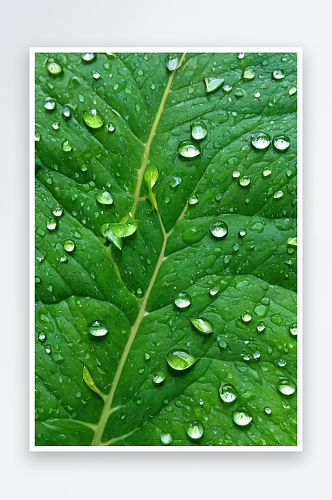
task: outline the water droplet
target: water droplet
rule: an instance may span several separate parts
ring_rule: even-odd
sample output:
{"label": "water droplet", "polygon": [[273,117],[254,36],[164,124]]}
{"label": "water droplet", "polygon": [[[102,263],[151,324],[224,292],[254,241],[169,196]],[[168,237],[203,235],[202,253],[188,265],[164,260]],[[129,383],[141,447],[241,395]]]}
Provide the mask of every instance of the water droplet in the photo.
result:
{"label": "water droplet", "polygon": [[297,332],[298,334],[297,328],[297,324],[295,323],[291,325],[290,324],[289,331],[289,332],[292,336],[297,337]]}
{"label": "water droplet", "polygon": [[264,323],[263,322],[259,322],[256,327],[258,333],[262,333],[265,329],[266,328]]}
{"label": "water droplet", "polygon": [[51,218],[49,219],[48,220],[46,225],[48,230],[52,231],[56,229],[57,225],[57,223],[55,219]]}
{"label": "water droplet", "polygon": [[269,168],[265,168],[262,173],[263,176],[266,177],[270,175],[271,173],[271,169]]}
{"label": "water droplet", "polygon": [[95,80],[98,80],[100,78],[100,74],[99,72],[95,70],[96,71],[93,71],[92,75]]}
{"label": "water droplet", "polygon": [[199,141],[204,139],[206,137],[207,133],[207,129],[203,121],[197,120],[198,121],[194,121],[191,125],[191,132],[192,138]]}
{"label": "water droplet", "polygon": [[56,76],[60,75],[63,71],[63,69],[60,63],[51,58],[49,59],[48,59],[46,63],[46,67],[48,71],[51,75]]}
{"label": "water droplet", "polygon": [[194,440],[198,440],[202,437],[204,433],[204,429],[203,424],[199,421],[194,421],[190,422],[187,427],[186,430],[188,437]]}
{"label": "water droplet", "polygon": [[272,75],[274,79],[279,80],[283,79],[285,77],[285,73],[284,71],[280,69],[277,69],[273,71]]}
{"label": "water droplet", "polygon": [[216,194],[215,199],[218,203],[222,198],[222,195],[223,194],[220,193]]}
{"label": "water droplet", "polygon": [[256,360],[260,358],[261,355],[259,351],[254,351],[253,354],[253,359],[257,359]]}
{"label": "water droplet", "polygon": [[166,379],[166,375],[164,371],[163,370],[159,370],[158,373],[157,371],[153,377],[153,383],[158,386],[162,384],[165,380]]}
{"label": "water droplet", "polygon": [[70,152],[72,149],[72,143],[71,145],[70,141],[66,140],[64,142],[63,140],[62,146],[62,150],[65,152]]}
{"label": "water droplet", "polygon": [[280,359],[279,359],[277,363],[279,367],[283,367],[286,366],[286,361],[282,358]]}
{"label": "water droplet", "polygon": [[259,93],[261,92],[256,92],[254,96],[255,98],[259,98],[261,94]]}
{"label": "water droplet", "polygon": [[46,339],[46,335],[44,333],[40,333],[38,336],[38,339],[42,342],[44,342]]}
{"label": "water droplet", "polygon": [[243,427],[249,425],[252,420],[252,418],[251,414],[247,409],[243,408],[242,409],[238,409],[233,412],[232,417],[233,420],[236,425]]}
{"label": "water droplet", "polygon": [[288,92],[290,96],[294,95],[297,91],[297,88],[294,86],[292,86],[289,90]]}
{"label": "water droplet", "polygon": [[105,205],[109,205],[113,204],[113,200],[112,196],[109,192],[105,191],[96,194],[96,199],[100,204]]}
{"label": "water droplet", "polygon": [[251,135],[251,142],[253,146],[254,147],[259,150],[263,150],[267,148],[270,144],[271,143],[271,139],[269,135],[264,132],[257,132]]}
{"label": "water droplet", "polygon": [[238,54],[238,58],[241,59],[243,59],[245,54],[243,53],[245,52],[241,52]]}
{"label": "water droplet", "polygon": [[145,371],[145,368],[143,367],[138,370],[138,374],[142,375]]}
{"label": "water droplet", "polygon": [[211,288],[209,292],[210,296],[214,296],[220,291],[220,287],[217,285],[215,285],[215,286]]}
{"label": "water droplet", "polygon": [[170,200],[169,196],[168,198],[167,196],[164,201],[165,201],[165,204],[168,204]]}
{"label": "water droplet", "polygon": [[207,93],[211,93],[219,89],[224,82],[224,78],[219,78],[215,76],[211,76],[204,78],[204,80],[206,87],[206,91]]}
{"label": "water droplet", "polygon": [[44,101],[44,106],[46,110],[50,111],[54,110],[56,106],[56,102],[53,98],[49,97],[46,97]]}
{"label": "water droplet", "polygon": [[149,353],[144,353],[144,357],[145,361],[150,361],[151,357]]}
{"label": "water droplet", "polygon": [[289,396],[296,392],[296,386],[294,382],[291,380],[286,378],[284,379],[279,380],[277,387],[277,388],[281,394]]}
{"label": "water droplet", "polygon": [[232,88],[233,87],[229,84],[224,84],[226,85],[222,85],[224,86],[222,87],[225,93],[227,94],[231,92]]}
{"label": "water droplet", "polygon": [[212,223],[209,228],[211,233],[214,237],[219,239],[223,238],[227,235],[228,231],[228,227],[226,223],[222,221],[217,221],[213,223]]}
{"label": "water droplet", "polygon": [[169,71],[173,71],[176,69],[177,69],[179,62],[179,58],[177,54],[170,54],[166,56],[165,60],[167,67]]}
{"label": "water droplet", "polygon": [[271,415],[272,411],[270,407],[266,406],[264,409],[265,414],[267,415]]}
{"label": "water droplet", "polygon": [[241,230],[239,231],[239,235],[240,237],[244,237],[246,234],[246,230],[242,229],[244,230]]}
{"label": "water droplet", "polygon": [[165,433],[160,436],[160,440],[163,445],[170,445],[173,440],[172,435],[168,433]]}
{"label": "water droplet", "polygon": [[137,288],[136,293],[138,295],[142,295],[142,293],[143,293],[141,288]]}
{"label": "water droplet", "polygon": [[244,361],[250,361],[252,358],[251,354],[247,354],[243,356]]}
{"label": "water droplet", "polygon": [[96,57],[96,54],[94,53],[82,53],[81,56],[82,60],[87,63],[93,62]]}
{"label": "water droplet", "polygon": [[115,126],[111,123],[108,128],[109,133],[110,132],[114,132],[115,130]]}
{"label": "water droplet", "polygon": [[179,185],[182,181],[183,180],[179,177],[173,177],[173,178],[170,182],[170,186],[173,188]]}
{"label": "water droplet", "polygon": [[53,124],[52,122],[52,128],[55,130],[59,130],[60,126],[58,122],[54,122]]}
{"label": "water droplet", "polygon": [[68,252],[72,252],[75,248],[75,243],[71,240],[66,240],[64,243],[64,250]]}
{"label": "water droplet", "polygon": [[189,320],[197,331],[204,334],[205,335],[210,335],[213,331],[213,327],[211,323],[207,319],[201,318],[188,318]]}
{"label": "water droplet", "polygon": [[105,336],[108,332],[109,331],[106,325],[106,324],[99,320],[94,320],[87,325],[87,329],[89,334],[95,337],[100,337]]}
{"label": "water droplet", "polygon": [[188,202],[190,205],[194,205],[198,203],[199,200],[197,195],[195,194],[194,194],[189,197]]}
{"label": "water droplet", "polygon": [[178,371],[182,371],[187,369],[194,365],[197,360],[188,352],[184,350],[179,350],[175,348],[170,351],[167,355],[167,362],[170,367]]}
{"label": "water droplet", "polygon": [[249,81],[254,79],[256,74],[255,71],[253,67],[248,67],[244,69],[243,74],[243,79]]}
{"label": "water droplet", "polygon": [[241,174],[239,170],[234,170],[232,174],[232,177],[235,178],[239,178]]}
{"label": "water droplet", "polygon": [[[234,92],[234,94],[236,97],[240,97],[239,98],[244,96],[245,94],[243,90],[239,88],[240,89],[236,89]],[[234,116],[236,116],[235,114]]]}
{"label": "water droplet", "polygon": [[276,199],[278,199],[282,197],[283,195],[283,191],[281,190],[279,190],[275,192],[273,196]]}
{"label": "water droplet", "polygon": [[290,144],[290,140],[288,137],[284,136],[280,136],[278,137],[274,137],[273,140],[273,145],[277,150],[281,151],[285,151],[289,148]]}
{"label": "water droplet", "polygon": [[189,294],[185,292],[181,292],[175,297],[174,301],[175,305],[180,309],[184,309],[188,308],[191,303],[191,298]]}
{"label": "water droplet", "polygon": [[218,342],[218,346],[222,349],[226,349],[227,347],[228,346],[226,341],[222,339],[219,339]]}
{"label": "water droplet", "polygon": [[198,144],[190,140],[181,141],[178,147],[178,151],[181,156],[188,158],[192,158],[197,156],[201,154],[200,148]]}
{"label": "water droplet", "polygon": [[97,129],[103,126],[104,122],[103,118],[99,111],[96,109],[88,109],[90,110],[85,110],[83,113],[83,119],[87,126],[93,129]]}
{"label": "water droplet", "polygon": [[54,216],[58,217],[62,216],[63,212],[63,210],[61,206],[57,205],[56,205],[52,208],[52,212]]}
{"label": "water droplet", "polygon": [[71,111],[69,107],[68,106],[64,106],[62,111],[62,115],[67,119],[70,118],[71,114]]}
{"label": "water droplet", "polygon": [[239,178],[239,185],[243,187],[246,187],[250,185],[251,181],[252,180],[248,177],[246,176]]}
{"label": "water droplet", "polygon": [[68,257],[66,255],[62,255],[60,259],[61,262],[67,262],[68,261]]}
{"label": "water droplet", "polygon": [[41,135],[37,133],[35,135],[35,142],[39,142],[41,139]]}
{"label": "water droplet", "polygon": [[289,246],[293,247],[297,247],[297,237],[292,237],[294,238],[288,238],[287,243]]}
{"label": "water droplet", "polygon": [[250,313],[248,312],[244,312],[241,314],[241,318],[244,323],[249,323],[251,321],[252,317]]}
{"label": "water droplet", "polygon": [[237,399],[237,392],[234,386],[230,384],[225,384],[220,386],[219,390],[219,394],[222,401],[227,404],[232,403]]}

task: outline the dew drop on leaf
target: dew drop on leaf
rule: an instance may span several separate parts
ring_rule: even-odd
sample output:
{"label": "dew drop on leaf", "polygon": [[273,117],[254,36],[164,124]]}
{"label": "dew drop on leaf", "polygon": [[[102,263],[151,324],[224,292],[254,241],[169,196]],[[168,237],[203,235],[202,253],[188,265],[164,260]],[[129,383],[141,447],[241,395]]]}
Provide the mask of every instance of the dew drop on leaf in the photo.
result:
{"label": "dew drop on leaf", "polygon": [[250,424],[252,420],[252,416],[250,411],[244,408],[240,408],[240,409],[235,410],[232,415],[232,418],[235,424],[241,427],[244,427]]}
{"label": "dew drop on leaf", "polygon": [[273,197],[276,199],[278,199],[282,197],[283,195],[283,191],[281,190],[279,190],[275,192],[274,193]]}
{"label": "dew drop on leaf", "polygon": [[100,204],[105,205],[109,205],[113,204],[113,200],[112,196],[109,192],[105,191],[101,192],[96,194],[96,199]]}
{"label": "dew drop on leaf", "polygon": [[94,53],[82,53],[81,56],[82,61],[84,61],[86,63],[90,63],[94,61],[96,57],[96,54]]}
{"label": "dew drop on leaf", "polygon": [[188,200],[189,205],[193,205],[197,204],[199,200],[197,195],[195,194],[194,194],[190,196]]}
{"label": "dew drop on leaf", "polygon": [[281,69],[277,69],[273,71],[272,75],[274,79],[279,80],[283,79],[285,76],[285,72]]}
{"label": "dew drop on leaf", "polygon": [[250,313],[246,311],[241,314],[241,318],[244,323],[249,323],[251,321],[252,317]]}
{"label": "dew drop on leaf", "polygon": [[231,92],[232,88],[232,86],[228,84],[224,84],[226,85],[222,85],[224,86],[222,87],[225,93],[227,94]]}
{"label": "dew drop on leaf", "polygon": [[56,101],[51,97],[46,97],[44,101],[44,105],[45,109],[49,111],[53,111],[55,109],[56,105]]}
{"label": "dew drop on leaf", "polygon": [[181,292],[175,297],[174,301],[175,305],[180,309],[185,309],[189,307],[191,303],[191,299],[190,295],[186,292]]}
{"label": "dew drop on leaf", "polygon": [[204,318],[194,318],[190,317],[192,318],[188,318],[191,323],[196,330],[201,333],[205,335],[210,335],[213,331],[213,327],[210,321]]}
{"label": "dew drop on leaf", "polygon": [[277,150],[281,151],[285,151],[289,148],[290,144],[290,139],[286,136],[279,136],[273,138],[273,145]]}
{"label": "dew drop on leaf", "polygon": [[205,85],[206,87],[206,91],[207,93],[211,93],[215,91],[221,87],[224,82],[224,78],[220,78],[215,76],[209,76],[204,78]]}
{"label": "dew drop on leaf", "polygon": [[294,95],[297,91],[297,88],[294,86],[292,86],[289,90],[288,92],[290,96]]}
{"label": "dew drop on leaf", "polygon": [[189,140],[186,140],[179,143],[178,147],[178,151],[181,156],[187,158],[192,158],[197,156],[201,154],[200,148],[198,144],[193,141]]}
{"label": "dew drop on leaf", "polygon": [[254,79],[256,74],[254,68],[250,67],[248,67],[244,69],[243,74],[243,79],[249,81]]}
{"label": "dew drop on leaf", "polygon": [[271,143],[271,139],[269,135],[264,132],[257,132],[251,135],[251,142],[254,148],[258,150],[263,150],[267,148],[270,144]]}
{"label": "dew drop on leaf", "polygon": [[212,235],[216,238],[221,239],[225,237],[227,235],[228,231],[228,227],[226,223],[222,221],[216,221],[210,225],[210,231]]}
{"label": "dew drop on leaf", "polygon": [[179,58],[177,54],[170,54],[166,56],[165,60],[167,67],[169,71],[173,71],[177,69],[179,62]]}
{"label": "dew drop on leaf", "polygon": [[239,185],[242,187],[248,187],[250,185],[251,181],[252,180],[248,177],[244,176],[239,179]]}
{"label": "dew drop on leaf", "polygon": [[172,443],[173,439],[170,433],[164,433],[160,436],[160,440],[163,445],[168,445]]}
{"label": "dew drop on leaf", "polygon": [[219,389],[219,394],[222,401],[227,404],[233,403],[237,398],[237,392],[234,386],[230,384],[221,384],[220,388]]}
{"label": "dew drop on leaf", "polygon": [[297,324],[295,323],[291,325],[290,325],[289,329],[289,333],[294,337],[297,337],[297,332],[298,334],[297,328]]}
{"label": "dew drop on leaf", "polygon": [[154,374],[153,377],[153,383],[158,386],[162,384],[165,380],[166,379],[166,375],[164,371],[162,370],[160,370]]}
{"label": "dew drop on leaf", "polygon": [[288,396],[291,395],[296,392],[296,386],[294,382],[291,380],[286,378],[284,379],[279,380],[277,387],[277,388],[281,394]]}
{"label": "dew drop on leaf", "polygon": [[65,140],[64,142],[63,140],[62,146],[62,150],[65,152],[70,152],[72,149],[72,145],[69,140]]}
{"label": "dew drop on leaf", "polygon": [[198,440],[202,437],[204,433],[204,429],[203,425],[200,421],[194,420],[189,423],[186,429],[187,434],[190,439],[194,440]]}
{"label": "dew drop on leaf", "polygon": [[266,328],[264,323],[263,322],[259,322],[256,327],[257,332],[260,333],[264,332],[265,328]]}
{"label": "dew drop on leaf", "polygon": [[64,250],[68,252],[72,252],[75,248],[75,244],[74,241],[70,240],[66,240],[64,243]]}
{"label": "dew drop on leaf", "polygon": [[199,120],[195,121],[191,124],[191,134],[193,139],[200,141],[204,139],[206,137],[207,133],[207,129],[203,121]]}
{"label": "dew drop on leaf", "polygon": [[56,61],[52,58],[49,58],[46,63],[46,67],[48,71],[51,75],[56,76],[60,75],[63,71],[63,69],[60,63]]}
{"label": "dew drop on leaf", "polygon": [[98,110],[93,108],[94,109],[89,109],[84,111],[83,114],[83,119],[85,123],[89,128],[93,129],[97,129],[103,126],[104,122],[103,118],[99,111]]}
{"label": "dew drop on leaf", "polygon": [[265,414],[267,415],[271,415],[272,411],[270,407],[268,406],[267,405],[264,409]]}
{"label": "dew drop on leaf", "polygon": [[111,122],[108,127],[108,131],[111,133],[115,131],[115,127]]}
{"label": "dew drop on leaf", "polygon": [[50,220],[49,218],[46,225],[48,230],[52,231],[56,229],[57,225],[57,223],[55,219],[50,218]]}
{"label": "dew drop on leaf", "polygon": [[70,118],[71,114],[71,111],[69,107],[68,106],[64,106],[62,110],[62,114],[66,119]]}
{"label": "dew drop on leaf", "polygon": [[63,210],[61,206],[60,205],[56,205],[52,208],[52,212],[54,216],[59,217],[63,215]]}
{"label": "dew drop on leaf", "polygon": [[89,334],[95,337],[101,337],[105,336],[108,332],[109,331],[106,324],[103,322],[99,320],[94,320],[87,325],[87,329]]}
{"label": "dew drop on leaf", "polygon": [[194,365],[194,363],[198,360],[192,356],[188,351],[184,350],[176,349],[172,349],[167,355],[167,362],[170,367],[178,371],[182,371],[187,369]]}

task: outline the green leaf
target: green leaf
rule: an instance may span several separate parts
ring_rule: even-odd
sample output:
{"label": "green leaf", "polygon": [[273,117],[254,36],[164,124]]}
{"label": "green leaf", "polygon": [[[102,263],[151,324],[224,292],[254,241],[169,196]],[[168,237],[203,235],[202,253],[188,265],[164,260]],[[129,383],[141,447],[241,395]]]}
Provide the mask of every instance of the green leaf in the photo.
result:
{"label": "green leaf", "polygon": [[[296,217],[297,130],[296,109],[297,53],[249,53],[240,58],[234,53],[164,54],[160,53],[78,54],[36,54],[36,397],[36,446],[296,446],[297,426],[296,281],[297,262]],[[101,336],[89,334],[89,325],[106,325]],[[97,193],[107,193],[112,203],[101,203]],[[272,75],[276,70],[285,77],[277,79]],[[194,132],[200,140],[199,145],[190,136]],[[197,121],[207,132],[197,131]]]}

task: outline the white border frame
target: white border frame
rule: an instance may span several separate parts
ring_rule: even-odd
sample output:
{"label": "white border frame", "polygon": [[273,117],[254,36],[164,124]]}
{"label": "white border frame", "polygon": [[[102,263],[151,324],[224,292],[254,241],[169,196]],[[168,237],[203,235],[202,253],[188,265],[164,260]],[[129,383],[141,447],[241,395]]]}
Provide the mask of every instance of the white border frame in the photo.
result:
{"label": "white border frame", "polygon": [[[216,47],[122,47],[30,47],[29,74],[29,206],[29,324],[29,451],[38,452],[75,452],[79,451],[98,452],[113,452],[117,451],[126,452],[189,452],[227,452],[231,451],[240,452],[256,452],[260,451],[269,452],[273,451],[280,452],[291,451],[296,452],[303,451],[303,290],[303,52],[302,47],[275,47],[271,48],[251,47],[228,47],[224,48]],[[297,446],[199,446],[195,447],[187,446],[166,447],[162,446],[95,446],[35,446],[35,400],[34,396],[35,386],[35,346],[34,342],[35,320],[35,285],[34,281],[35,273],[35,240],[34,236],[35,218],[34,183],[35,160],[34,155],[35,91],[35,53],[42,53],[46,52],[119,52],[217,52],[221,53],[238,52],[258,52],[262,53],[289,52],[297,53],[297,100],[298,106],[297,123],[298,197],[298,248],[297,252],[298,260],[297,292],[298,304],[298,329],[301,333],[297,341],[297,399],[298,403]]]}

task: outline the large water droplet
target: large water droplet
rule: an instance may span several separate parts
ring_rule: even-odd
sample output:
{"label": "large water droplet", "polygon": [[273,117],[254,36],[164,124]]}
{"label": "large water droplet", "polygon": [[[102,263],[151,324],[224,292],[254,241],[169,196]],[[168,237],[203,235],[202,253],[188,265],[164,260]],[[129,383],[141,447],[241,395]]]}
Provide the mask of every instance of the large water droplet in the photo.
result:
{"label": "large water droplet", "polygon": [[170,182],[170,186],[173,188],[179,185],[182,181],[183,180],[179,177],[173,177],[173,178]]}
{"label": "large water droplet", "polygon": [[44,101],[44,106],[46,110],[51,111],[55,109],[56,105],[56,101],[51,97],[46,97]]}
{"label": "large water droplet", "polygon": [[224,86],[223,84],[223,89],[226,94],[230,93],[232,89],[232,86],[229,84],[225,84]]}
{"label": "large water droplet", "polygon": [[243,59],[245,54],[243,53],[245,52],[240,52],[239,54],[238,52],[238,57],[239,59]]}
{"label": "large water droplet", "polygon": [[87,327],[88,333],[95,337],[100,337],[104,336],[109,332],[108,328],[106,324],[99,320],[95,320],[91,322],[87,325]]}
{"label": "large water droplet", "polygon": [[274,79],[279,80],[283,79],[285,76],[285,72],[281,69],[277,69],[273,71],[272,75]]}
{"label": "large water droplet", "polygon": [[64,243],[64,250],[68,252],[72,252],[75,248],[75,244],[74,241],[70,240],[66,240]]}
{"label": "large water droplet", "polygon": [[105,191],[96,194],[96,199],[100,204],[105,205],[109,205],[113,204],[113,200],[112,196],[109,192]]}
{"label": "large water droplet", "polygon": [[96,54],[94,53],[82,53],[81,56],[82,60],[87,63],[93,62],[96,57]]}
{"label": "large water droplet", "polygon": [[265,414],[267,415],[271,415],[272,411],[270,407],[266,406],[264,409]]}
{"label": "large water droplet", "polygon": [[234,386],[230,384],[225,384],[220,386],[219,391],[220,398],[221,398],[223,402],[227,404],[232,403],[237,399],[237,392]]}
{"label": "large water droplet", "polygon": [[83,113],[83,119],[87,126],[93,129],[97,129],[103,126],[104,122],[103,118],[99,111],[96,109],[88,109],[90,110],[85,110]]}
{"label": "large water droplet", "polygon": [[276,199],[278,199],[282,197],[283,195],[283,191],[281,190],[279,190],[275,192],[273,196]]}
{"label": "large water droplet", "polygon": [[179,58],[177,54],[170,54],[166,56],[165,60],[167,67],[169,71],[173,71],[176,69],[177,69],[179,62]]}
{"label": "large water droplet", "polygon": [[197,156],[201,153],[199,145],[193,141],[190,140],[181,141],[178,147],[178,151],[180,155],[186,158],[192,158]]}
{"label": "large water droplet", "polygon": [[250,184],[251,183],[251,179],[249,177],[245,176],[244,176],[239,179],[239,185],[243,187],[248,187]]}
{"label": "large water droplet", "polygon": [[295,323],[291,325],[290,324],[289,331],[289,332],[292,336],[297,337],[298,330],[297,329],[297,324]]}
{"label": "large water droplet", "polygon": [[190,353],[185,350],[180,350],[175,348],[170,351],[167,355],[167,362],[170,367],[178,371],[182,371],[187,369],[194,365],[197,359],[193,357]]}
{"label": "large water droplet", "polygon": [[62,146],[62,150],[65,152],[70,152],[72,149],[72,143],[71,145],[70,141],[66,140],[64,142],[63,140]]}
{"label": "large water droplet", "polygon": [[174,301],[175,305],[180,309],[184,309],[188,308],[191,303],[191,298],[189,294],[185,292],[181,292],[175,297]]}
{"label": "large water droplet", "polygon": [[257,132],[251,135],[251,142],[252,144],[255,149],[262,150],[266,149],[270,144],[271,143],[271,139],[269,135],[264,132]]}
{"label": "large water droplet", "polygon": [[197,120],[191,124],[191,132],[192,138],[199,141],[204,139],[206,137],[207,133],[207,129],[203,121],[199,120]]}
{"label": "large water droplet", "polygon": [[64,106],[62,111],[62,115],[67,119],[70,118],[71,114],[71,111],[69,107],[68,106]]}
{"label": "large water droplet", "polygon": [[163,370],[159,370],[158,373],[157,371],[153,377],[153,383],[158,386],[162,384],[165,380],[166,379],[166,375],[164,371]]}
{"label": "large water droplet", "polygon": [[281,151],[285,151],[289,148],[290,144],[290,139],[286,136],[279,136],[273,138],[273,145],[277,150]]}
{"label": "large water droplet", "polygon": [[289,90],[288,92],[290,96],[294,95],[297,91],[297,88],[294,86],[292,86]]}
{"label": "large water droplet", "polygon": [[239,170],[234,170],[232,174],[232,176],[235,180],[235,178],[239,178],[241,174]]}
{"label": "large water droplet", "polygon": [[271,170],[270,168],[265,168],[262,173],[263,177],[266,177],[270,175],[272,171]]}
{"label": "large water droplet", "polygon": [[63,210],[61,206],[57,205],[56,205],[52,208],[52,212],[54,216],[58,217],[62,216],[63,212]]}
{"label": "large water droplet", "polygon": [[110,125],[109,123],[108,131],[111,133],[115,131],[115,126],[111,123]]}
{"label": "large water droplet", "polygon": [[243,74],[243,79],[249,81],[254,79],[256,74],[255,71],[253,67],[248,67],[244,69]]}
{"label": "large water droplet", "polygon": [[189,438],[196,440],[200,439],[203,435],[204,433],[204,429],[203,425],[200,421],[194,420],[188,424],[186,431]]}
{"label": "large water droplet", "polygon": [[287,378],[279,380],[277,387],[278,391],[284,395],[292,395],[296,390],[296,386],[294,382],[289,379],[285,379]]}
{"label": "large water droplet", "polygon": [[188,200],[189,205],[193,205],[197,204],[199,200],[197,195],[195,194],[194,194],[190,196]]}
{"label": "large water droplet", "polygon": [[206,87],[206,91],[207,93],[211,93],[219,89],[224,82],[224,78],[220,78],[215,76],[208,76],[210,77],[205,77],[204,80]]}
{"label": "large water droplet", "polygon": [[213,223],[212,223],[209,228],[211,233],[214,237],[219,239],[223,238],[227,235],[228,231],[228,227],[226,223],[222,221],[217,221]]}
{"label": "large water droplet", "polygon": [[63,69],[60,63],[51,58],[47,60],[46,67],[48,71],[51,75],[56,76],[60,75],[63,71]]}
{"label": "large water droplet", "polygon": [[263,322],[259,322],[256,327],[258,333],[262,333],[265,329],[266,328],[264,323]]}
{"label": "large water droplet", "polygon": [[249,323],[251,321],[252,317],[250,313],[246,311],[241,314],[241,318],[244,323]]}
{"label": "large water droplet", "polygon": [[242,427],[246,426],[250,424],[252,420],[252,417],[250,411],[244,408],[240,409],[238,409],[233,412],[232,417],[233,420],[235,424],[241,427]]}
{"label": "large water droplet", "polygon": [[57,225],[57,223],[55,219],[51,218],[49,219],[48,220],[46,225],[48,230],[52,231],[56,229]]}
{"label": "large water droplet", "polygon": [[173,440],[171,434],[167,433],[165,433],[160,436],[160,440],[163,445],[170,445]]}
{"label": "large water droplet", "polygon": [[213,327],[211,323],[207,319],[201,318],[188,318],[189,320],[197,331],[205,335],[210,335],[213,331]]}
{"label": "large water droplet", "polygon": [[293,247],[297,247],[297,237],[292,237],[294,238],[288,238],[287,243],[289,246]]}

